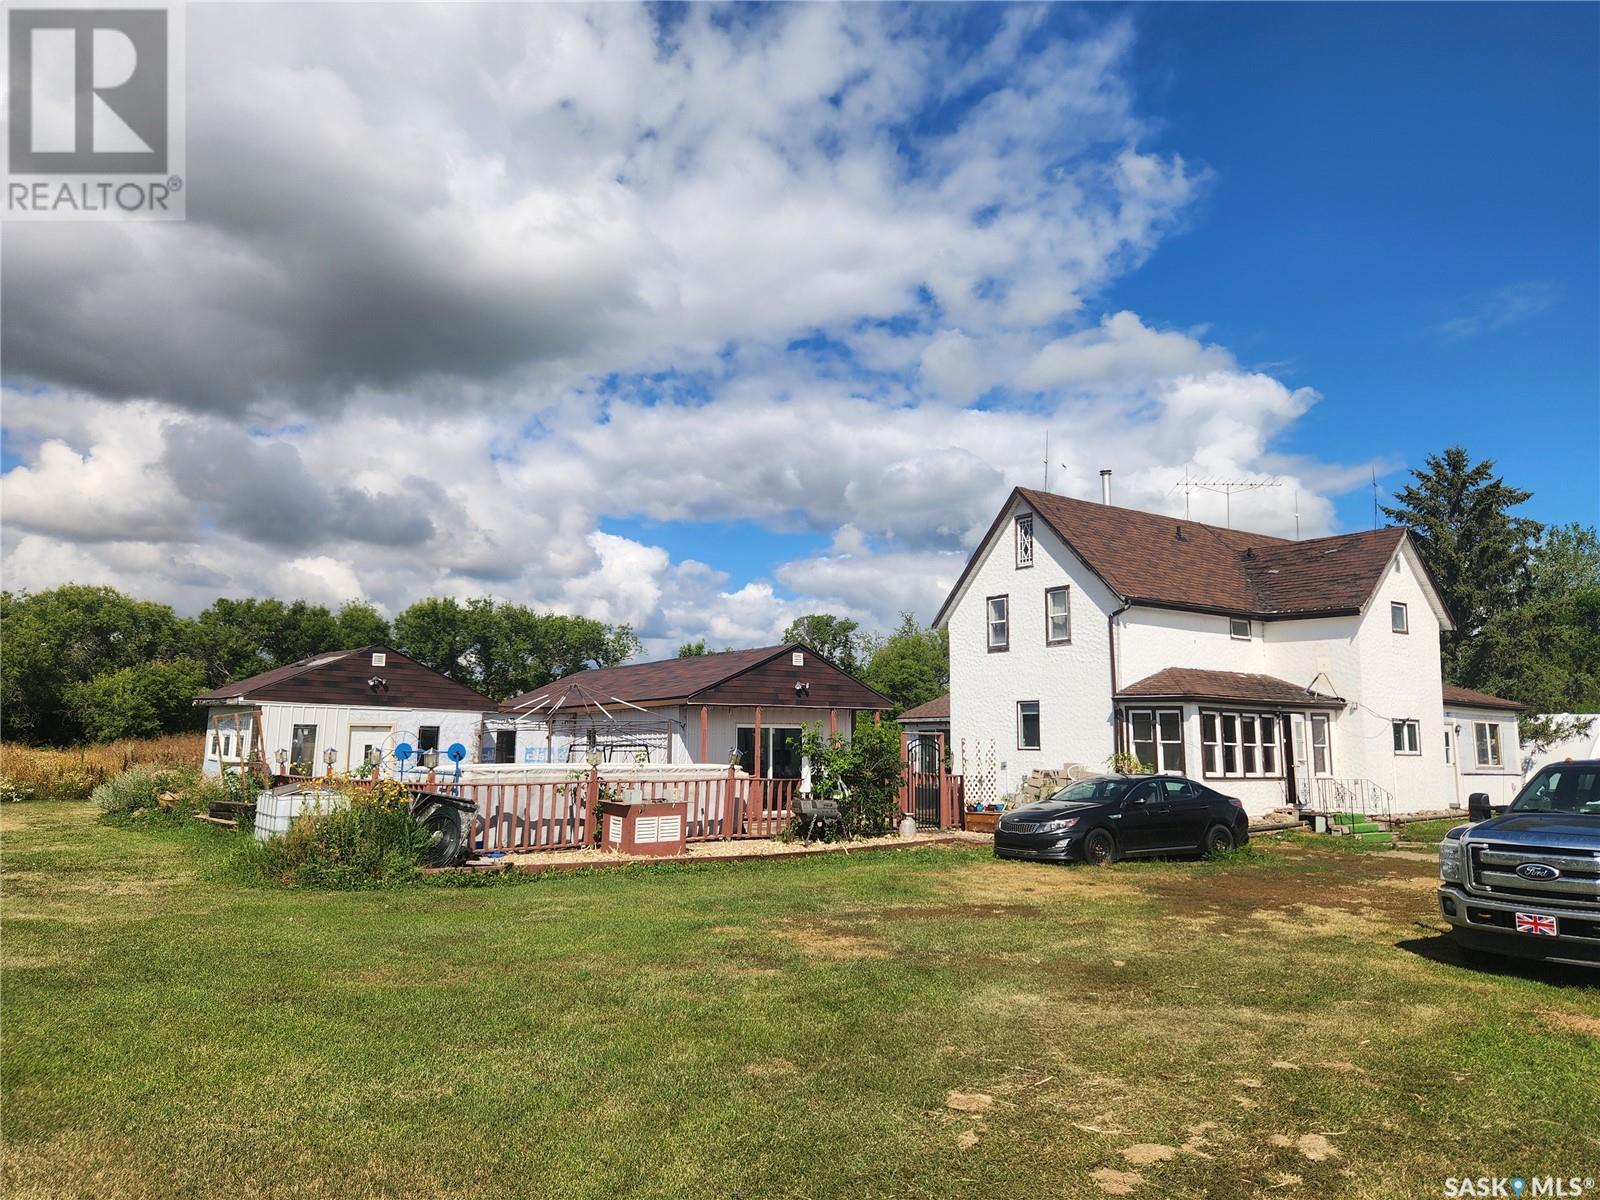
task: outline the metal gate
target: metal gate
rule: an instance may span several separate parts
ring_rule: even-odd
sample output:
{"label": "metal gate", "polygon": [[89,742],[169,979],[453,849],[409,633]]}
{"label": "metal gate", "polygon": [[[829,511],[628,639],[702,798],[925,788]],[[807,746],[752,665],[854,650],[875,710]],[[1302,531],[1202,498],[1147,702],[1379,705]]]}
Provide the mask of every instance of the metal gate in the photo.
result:
{"label": "metal gate", "polygon": [[943,772],[941,739],[934,735],[917,735],[909,740],[907,762],[913,814],[919,828],[938,828],[941,824],[941,779]]}

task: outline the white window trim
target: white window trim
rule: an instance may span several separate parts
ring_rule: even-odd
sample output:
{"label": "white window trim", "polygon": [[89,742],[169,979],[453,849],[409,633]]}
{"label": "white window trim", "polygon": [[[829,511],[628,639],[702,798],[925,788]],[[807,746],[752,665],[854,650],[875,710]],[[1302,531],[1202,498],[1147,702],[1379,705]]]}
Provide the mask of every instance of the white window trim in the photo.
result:
{"label": "white window trim", "polygon": [[[770,778],[772,753],[775,748],[774,736],[777,731],[784,730],[793,731],[801,736],[803,746],[804,726],[781,724],[770,724],[763,722],[761,726],[763,750],[759,756],[763,759],[761,764],[762,776]],[[738,732],[746,729],[751,730],[753,736],[756,727],[753,722],[741,722],[735,724],[735,738],[734,753],[738,751]]]}
{"label": "white window trim", "polygon": [[[1473,741],[1474,745],[1474,760],[1477,767],[1485,769],[1504,769],[1504,754],[1499,722],[1474,721]],[[1485,760],[1482,755],[1482,744],[1479,738],[1480,729],[1493,731],[1493,742],[1492,747],[1494,754],[1493,760]]]}
{"label": "white window trim", "polygon": [[[1328,778],[1333,776],[1332,733],[1333,723],[1330,715],[1318,713],[1309,715],[1307,723],[1308,729],[1307,741],[1308,761],[1313,778]],[[1316,728],[1320,720],[1324,736],[1322,748],[1326,760],[1325,769],[1319,770],[1316,765],[1316,752],[1318,748],[1316,741]]]}
{"label": "white window trim", "polygon": [[[1071,588],[1067,584],[1046,589],[1045,594],[1045,641],[1047,646],[1057,646],[1070,644],[1072,639],[1072,630],[1070,596]],[[1051,597],[1059,593],[1063,599],[1062,615],[1066,625],[1066,634],[1060,638],[1051,638],[1053,616],[1051,608]]]}
{"label": "white window trim", "polygon": [[[1390,605],[1391,611],[1391,632],[1398,634],[1409,634],[1409,614],[1408,605],[1404,602],[1392,601]],[[1401,620],[1398,627],[1394,624],[1396,616]]]}
{"label": "white window trim", "polygon": [[[1241,618],[1230,618],[1229,625],[1230,639],[1251,641],[1253,637],[1253,624],[1249,619]],[[1239,634],[1237,626],[1243,624],[1245,632]]]}
{"label": "white window trim", "polygon": [[[1280,779],[1284,777],[1284,720],[1276,713],[1257,710],[1204,709],[1200,709],[1201,765],[1202,777],[1220,779]],[[1224,723],[1226,718],[1234,719],[1235,738],[1232,742],[1225,740]],[[1236,769],[1227,771],[1224,749],[1228,747],[1234,748]],[[1252,771],[1245,768],[1245,750],[1248,746],[1254,750],[1255,767]],[[1245,741],[1245,720],[1254,722],[1255,735],[1251,743]],[[1268,745],[1272,750],[1273,770],[1266,770],[1264,749]],[[1263,721],[1273,722],[1273,733],[1270,742],[1263,736]],[[1216,771],[1210,770],[1206,762],[1207,749],[1213,750]],[[1207,717],[1211,719],[1215,738],[1208,740],[1206,730]]]}
{"label": "white window trim", "polygon": [[[1409,748],[1396,748],[1393,753],[1397,756],[1417,756],[1421,754],[1420,723],[1417,719],[1402,718],[1393,720],[1391,724],[1392,728],[1392,739],[1394,730],[1405,730],[1411,733]],[[1402,736],[1402,747],[1408,739]]]}
{"label": "white window trim", "polygon": [[[1019,700],[1016,704],[1016,741],[1018,750],[1027,751],[1039,751],[1042,747],[1042,706],[1038,700]],[[1023,741],[1023,708],[1025,704],[1034,706],[1037,725],[1038,741],[1032,745],[1025,745]]]}
{"label": "white window trim", "polygon": [[[1009,612],[1009,594],[1002,594],[985,597],[985,624],[987,649],[991,652],[1002,652],[1009,650],[1009,633],[1010,629]],[[994,639],[996,622],[993,617],[992,605],[996,601],[1002,602],[1004,615],[1002,621],[998,623],[1004,625],[1004,639],[998,642]]]}

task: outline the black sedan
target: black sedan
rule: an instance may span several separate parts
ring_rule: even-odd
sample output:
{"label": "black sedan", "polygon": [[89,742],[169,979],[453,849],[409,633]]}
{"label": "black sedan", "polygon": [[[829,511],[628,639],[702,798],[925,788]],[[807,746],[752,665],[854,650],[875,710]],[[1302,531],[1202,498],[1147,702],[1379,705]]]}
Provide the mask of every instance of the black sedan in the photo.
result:
{"label": "black sedan", "polygon": [[1106,864],[1125,856],[1143,856],[1170,853],[1218,853],[1248,842],[1248,819],[1241,802],[1181,776],[1104,775],[1068,784],[1046,798],[1004,813],[996,829],[994,851],[997,857]]}

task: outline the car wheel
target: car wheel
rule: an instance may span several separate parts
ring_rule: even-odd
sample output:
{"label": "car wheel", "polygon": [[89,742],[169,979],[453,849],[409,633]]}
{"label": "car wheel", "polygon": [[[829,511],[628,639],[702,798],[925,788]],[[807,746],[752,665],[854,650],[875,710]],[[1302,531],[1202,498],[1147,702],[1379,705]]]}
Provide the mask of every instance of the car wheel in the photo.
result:
{"label": "car wheel", "polygon": [[1235,835],[1229,828],[1221,824],[1214,824],[1207,831],[1202,843],[1203,852],[1208,855],[1219,855],[1232,851],[1236,845]]}
{"label": "car wheel", "polygon": [[1085,863],[1097,866],[1109,865],[1117,861],[1119,854],[1115,839],[1109,830],[1102,829],[1094,829],[1085,837],[1082,852]]}

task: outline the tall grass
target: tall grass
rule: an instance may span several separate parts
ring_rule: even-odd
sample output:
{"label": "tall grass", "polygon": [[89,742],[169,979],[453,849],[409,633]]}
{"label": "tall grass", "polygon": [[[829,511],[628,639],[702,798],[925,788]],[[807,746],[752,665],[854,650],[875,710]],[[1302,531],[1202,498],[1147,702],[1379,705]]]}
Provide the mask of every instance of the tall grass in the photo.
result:
{"label": "tall grass", "polygon": [[200,733],[185,733],[150,739],[131,739],[64,749],[39,748],[15,743],[0,743],[0,800],[87,800],[97,787],[132,767],[198,767],[204,742]]}

